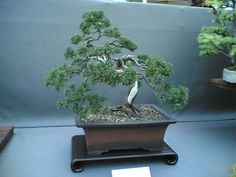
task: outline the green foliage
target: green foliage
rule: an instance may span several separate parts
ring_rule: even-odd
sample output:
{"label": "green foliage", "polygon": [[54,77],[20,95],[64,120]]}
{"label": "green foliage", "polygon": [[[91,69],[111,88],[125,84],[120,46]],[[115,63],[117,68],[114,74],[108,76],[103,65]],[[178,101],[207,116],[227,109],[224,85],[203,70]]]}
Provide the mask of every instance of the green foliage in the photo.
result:
{"label": "green foliage", "polygon": [[152,59],[146,54],[142,54],[144,55],[138,55],[137,57],[140,61],[146,63],[144,62],[148,62],[146,61]]}
{"label": "green foliage", "polygon": [[146,60],[145,63],[147,65],[146,72],[146,76],[149,78],[155,77],[156,76],[161,77],[166,76],[170,76],[172,73],[172,65],[166,62],[163,58],[159,57],[157,57],[153,59]]}
{"label": "green foliage", "polygon": [[232,168],[230,177],[236,177],[236,164],[234,164]]}
{"label": "green foliage", "polygon": [[89,85],[86,83],[82,83],[82,84],[78,86],[74,85],[70,85],[65,91],[65,95],[64,99],[63,99],[57,103],[59,108],[72,108],[73,111],[83,117],[87,115],[87,114],[99,112],[102,109],[104,101],[106,100],[106,98],[97,94],[93,94],[90,92]]}
{"label": "green foliage", "polygon": [[236,56],[236,45],[232,45],[230,52],[230,56],[233,56],[231,57]]}
{"label": "green foliage", "polygon": [[[200,51],[200,56],[204,56],[217,55],[220,53],[224,55],[230,59],[233,66],[234,64],[235,66],[236,51],[235,53],[236,37],[236,16],[235,1],[233,0],[231,1],[225,2],[221,0],[207,0],[205,5],[212,6],[212,10],[211,11],[213,15],[214,13],[215,18],[213,22],[214,22],[215,26],[207,27],[203,27],[200,34],[198,35],[198,39]],[[229,2],[233,5],[232,10],[226,10],[225,7],[229,6]]]}
{"label": "green foliage", "polygon": [[188,100],[188,95],[189,89],[185,87],[181,86],[175,87],[169,85],[165,87],[165,90],[164,94],[161,95],[160,98],[161,103],[163,103],[171,105],[171,109],[175,110],[179,110],[181,109],[187,104]]}
{"label": "green foliage", "polygon": [[125,48],[131,51],[133,51],[137,49],[137,45],[132,42],[132,41],[127,38],[123,37],[120,37],[119,40],[119,42],[122,48]]}
{"label": "green foliage", "polygon": [[75,35],[71,38],[71,43],[77,45],[78,44],[83,40],[81,36],[77,34]]}
{"label": "green foliage", "polygon": [[72,49],[72,48],[68,47],[65,52],[64,55],[66,59],[73,59],[76,55],[75,51]]}
{"label": "green foliage", "polygon": [[109,27],[110,26],[110,22],[109,19],[106,18],[103,11],[95,11],[91,12],[88,12],[83,15],[83,19],[84,21],[80,24],[80,28],[83,33],[86,34],[90,34],[94,32],[94,31],[91,30],[98,30]]}
{"label": "green foliage", "polygon": [[152,59],[146,55],[139,56],[139,60],[140,59],[145,63],[147,67],[145,71],[145,75],[148,82],[152,87],[155,94],[162,104],[167,104],[169,105],[171,110],[179,110],[186,106],[188,101],[188,92],[189,92],[188,88],[181,86],[176,87],[169,83],[162,82],[164,81],[166,77],[169,77],[172,73],[172,66],[171,64],[166,62],[163,58],[159,57]]}
{"label": "green foliage", "polygon": [[121,80],[123,85],[125,86],[129,86],[131,85],[136,81],[137,77],[137,72],[132,68],[128,68],[124,69],[124,73],[123,71],[121,78],[122,76]]}
{"label": "green foliage", "polygon": [[220,35],[216,34],[202,33],[198,35],[198,40],[200,44],[199,49],[200,47],[200,56],[205,56],[216,55],[220,53],[220,50],[218,49],[223,49],[223,39]]}
{"label": "green foliage", "polygon": [[117,72],[113,65],[110,63],[93,63],[89,64],[82,74],[83,76],[84,77],[89,79],[93,84],[100,83],[104,83],[106,84],[114,87],[119,85],[120,84],[124,84],[122,85],[128,86],[133,84],[137,78],[137,74],[135,70],[132,68],[131,68],[123,69],[125,70],[121,73]]}
{"label": "green foliage", "polygon": [[55,87],[56,90],[58,90],[62,88],[63,86],[64,88],[64,83],[66,79],[67,75],[66,71],[65,67],[66,69],[65,65],[59,65],[61,66],[57,66],[53,69],[47,73],[45,80],[45,85],[47,86],[51,85]]}
{"label": "green foliage", "polygon": [[[183,108],[187,104],[188,94],[188,90],[184,87],[175,87],[171,84],[167,84],[165,81],[172,73],[172,65],[168,63],[161,57],[151,58],[147,55],[140,55],[136,58],[134,58],[130,55],[119,56],[124,50],[133,52],[137,49],[137,45],[129,39],[121,34],[118,28],[112,27],[108,17],[107,19],[102,11],[92,11],[84,14],[82,18],[83,20],[80,25],[80,32],[72,37],[71,40],[72,47],[67,48],[64,54],[68,64],[57,66],[48,72],[45,79],[46,86],[53,86],[58,90],[65,87],[65,91],[64,98],[58,102],[58,108],[71,108],[76,114],[80,114],[81,117],[86,117],[86,115],[103,111],[103,105],[107,98],[91,92],[90,87],[95,84],[102,83],[114,87],[121,85],[132,87],[137,80],[140,85],[141,81],[145,81],[152,88],[158,99],[163,103],[169,104],[175,110]],[[76,85],[72,84],[72,85],[67,84],[72,78],[77,76],[81,76],[85,79]],[[223,33],[220,29],[218,33]]]}
{"label": "green foliage", "polygon": [[108,37],[112,37],[117,38],[121,37],[121,33],[120,33],[118,28],[111,28],[109,29],[105,29],[104,32],[105,36]]}
{"label": "green foliage", "polygon": [[120,74],[117,72],[116,71],[110,63],[92,63],[87,66],[87,68],[82,72],[83,77],[88,78],[93,84],[100,83],[105,83],[109,85],[114,87],[118,85],[121,81]]}
{"label": "green foliage", "polygon": [[103,46],[93,46],[88,49],[87,50],[85,54],[89,56],[108,56],[116,54],[121,53],[121,49],[120,47],[112,46],[108,44],[104,44]]}

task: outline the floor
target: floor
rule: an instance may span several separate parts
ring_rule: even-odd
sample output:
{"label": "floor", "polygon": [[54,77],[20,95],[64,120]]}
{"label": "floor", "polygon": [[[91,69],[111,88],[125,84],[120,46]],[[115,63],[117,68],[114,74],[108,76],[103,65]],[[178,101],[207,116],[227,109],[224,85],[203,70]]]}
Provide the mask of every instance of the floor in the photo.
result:
{"label": "floor", "polygon": [[83,134],[82,129],[77,128],[73,125],[66,124],[67,121],[70,122],[71,120],[66,120],[64,125],[54,126],[16,127],[14,135],[0,155],[0,177],[60,177],[70,177],[74,176],[89,177],[93,176],[100,177],[111,177],[111,170],[125,168],[142,167],[146,166],[150,167],[152,177],[207,177],[211,176],[218,177],[225,177],[229,176],[230,168],[236,161],[236,120],[204,121],[197,122],[193,121],[186,122],[181,120],[176,124],[169,126],[166,133],[165,140],[179,155],[179,162],[174,166],[168,166],[160,160],[148,158],[149,159],[122,160],[88,163],[82,173],[73,173],[70,168],[71,152],[71,136],[78,134]]}

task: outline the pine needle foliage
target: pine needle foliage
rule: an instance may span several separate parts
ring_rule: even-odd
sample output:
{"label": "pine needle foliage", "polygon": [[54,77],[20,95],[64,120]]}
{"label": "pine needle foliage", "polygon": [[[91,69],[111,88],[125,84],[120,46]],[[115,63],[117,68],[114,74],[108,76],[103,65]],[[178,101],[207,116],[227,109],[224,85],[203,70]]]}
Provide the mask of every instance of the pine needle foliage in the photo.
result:
{"label": "pine needle foliage", "polygon": [[[171,84],[166,82],[166,80],[172,73],[172,65],[160,57],[151,58],[147,55],[140,55],[136,57],[133,55],[124,55],[125,52],[133,52],[137,49],[137,45],[133,41],[121,34],[118,28],[111,26],[111,22],[105,15],[103,11],[92,11],[84,14],[80,26],[80,32],[71,37],[71,42],[72,46],[67,48],[64,55],[67,61],[67,64],[59,65],[47,72],[45,79],[46,86],[53,86],[57,90],[65,89],[65,97],[57,103],[60,108],[70,108],[77,114],[83,117],[89,114],[101,112],[104,108],[104,103],[108,98],[93,92],[91,89],[91,85],[102,83],[114,87],[122,85],[132,88],[136,81],[140,82],[144,81],[150,86],[161,103],[169,105],[172,109],[177,110],[181,109],[187,104],[188,96],[188,88],[181,86],[176,87]],[[84,78],[84,80],[79,83],[73,84],[71,79],[77,76]]]}

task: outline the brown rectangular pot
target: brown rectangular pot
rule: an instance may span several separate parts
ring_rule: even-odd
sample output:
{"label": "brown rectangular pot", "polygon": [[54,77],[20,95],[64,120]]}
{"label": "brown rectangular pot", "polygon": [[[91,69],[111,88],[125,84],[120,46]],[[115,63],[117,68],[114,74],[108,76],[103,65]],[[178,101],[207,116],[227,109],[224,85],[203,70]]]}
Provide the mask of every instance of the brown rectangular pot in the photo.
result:
{"label": "brown rectangular pot", "polygon": [[159,108],[154,105],[149,105],[151,106],[162,114],[166,119],[166,120],[147,122],[137,122],[115,123],[100,123],[102,124],[94,123],[89,123],[81,122],[79,118],[76,119],[77,126],[83,128],[85,133],[85,137],[87,149],[87,155],[99,155],[107,152],[113,150],[122,150],[135,149],[150,150],[154,149],[163,145],[163,141],[165,132],[168,125],[176,122],[172,117],[165,112]]}

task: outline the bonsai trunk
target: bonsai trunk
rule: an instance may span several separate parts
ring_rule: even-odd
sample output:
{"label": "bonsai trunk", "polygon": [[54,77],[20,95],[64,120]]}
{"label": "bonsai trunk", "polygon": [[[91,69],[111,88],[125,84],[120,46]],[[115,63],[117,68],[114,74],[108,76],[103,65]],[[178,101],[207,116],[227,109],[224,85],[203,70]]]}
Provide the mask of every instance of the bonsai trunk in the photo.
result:
{"label": "bonsai trunk", "polygon": [[137,79],[131,88],[130,87],[129,93],[126,99],[125,100],[123,105],[122,108],[127,114],[128,112],[128,116],[130,113],[132,116],[137,115],[135,114],[139,112],[138,108],[136,108],[133,104],[134,100],[138,93],[138,83]]}

